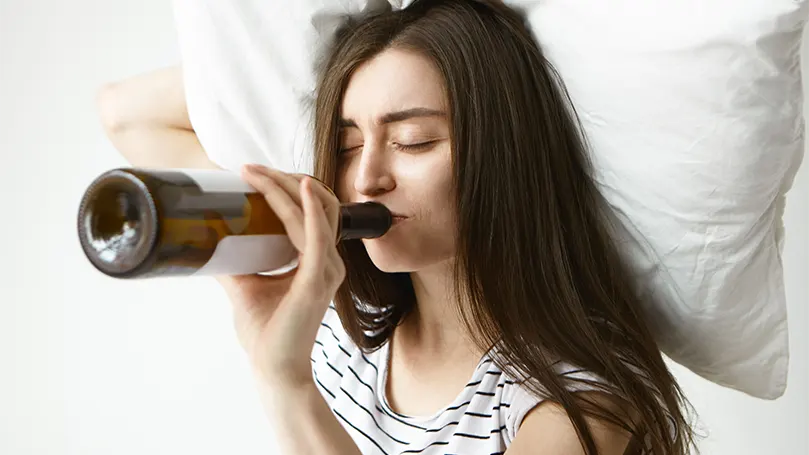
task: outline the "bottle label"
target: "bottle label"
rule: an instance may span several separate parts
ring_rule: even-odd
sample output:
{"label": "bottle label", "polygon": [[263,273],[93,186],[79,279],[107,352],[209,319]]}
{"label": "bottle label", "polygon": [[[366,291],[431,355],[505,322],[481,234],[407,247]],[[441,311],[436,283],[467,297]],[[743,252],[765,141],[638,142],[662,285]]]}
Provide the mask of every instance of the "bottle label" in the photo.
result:
{"label": "bottle label", "polygon": [[224,192],[247,193],[255,193],[258,191],[250,185],[238,174],[234,172],[226,170],[185,168],[177,169],[182,172],[192,179],[203,192]]}
{"label": "bottle label", "polygon": [[297,266],[298,252],[287,236],[281,235],[240,235],[236,236],[228,236],[219,241],[213,254],[207,263],[192,275],[198,276],[221,275],[235,275],[259,273],[277,274],[287,271]]}

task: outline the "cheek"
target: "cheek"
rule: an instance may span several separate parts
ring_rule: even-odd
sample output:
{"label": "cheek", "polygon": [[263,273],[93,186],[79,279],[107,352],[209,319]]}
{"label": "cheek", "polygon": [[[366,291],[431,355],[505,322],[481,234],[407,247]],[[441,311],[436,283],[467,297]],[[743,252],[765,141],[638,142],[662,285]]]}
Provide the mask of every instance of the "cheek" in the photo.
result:
{"label": "cheek", "polygon": [[395,162],[395,168],[396,174],[400,179],[415,183],[426,192],[435,192],[437,196],[446,197],[445,192],[450,188],[453,171],[449,144],[443,144],[438,149],[422,154],[402,155]]}
{"label": "cheek", "polygon": [[[417,192],[420,200],[434,211],[439,210],[444,211],[454,207],[454,200],[455,194],[453,180],[453,170],[448,150],[444,153],[434,155],[408,168],[408,179],[410,188]],[[439,218],[443,218],[446,216],[443,212]]]}

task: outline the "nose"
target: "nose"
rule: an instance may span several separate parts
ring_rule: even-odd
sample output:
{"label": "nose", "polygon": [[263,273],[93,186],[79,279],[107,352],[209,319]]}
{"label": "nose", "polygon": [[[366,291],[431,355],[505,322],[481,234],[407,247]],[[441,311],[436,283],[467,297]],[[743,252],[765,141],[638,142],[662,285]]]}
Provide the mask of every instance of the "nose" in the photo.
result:
{"label": "nose", "polygon": [[395,189],[395,182],[390,167],[387,155],[382,147],[367,143],[363,148],[358,167],[354,180],[354,189],[360,194],[366,196],[377,196]]}

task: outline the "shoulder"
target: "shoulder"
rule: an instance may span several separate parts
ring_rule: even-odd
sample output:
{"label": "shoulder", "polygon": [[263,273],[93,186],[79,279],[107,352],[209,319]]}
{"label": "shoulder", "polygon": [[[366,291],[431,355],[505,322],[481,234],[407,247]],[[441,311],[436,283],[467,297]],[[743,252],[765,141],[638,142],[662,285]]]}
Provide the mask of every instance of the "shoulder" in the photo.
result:
{"label": "shoulder", "polygon": [[[530,378],[523,378],[504,373],[505,378],[502,395],[505,430],[504,435],[507,444],[512,443],[517,437],[518,432],[531,415],[531,420],[552,418],[536,416],[556,415],[555,411],[562,408],[549,401],[545,401],[549,394],[542,385]],[[599,397],[605,395],[602,391],[607,382],[598,375],[565,362],[560,361],[553,364],[553,369],[561,379],[565,388],[579,396],[592,397],[597,393]]]}
{"label": "shoulder", "polygon": [[[568,415],[561,405],[548,401],[540,403],[529,411],[525,417],[509,450],[509,454],[517,455],[541,452],[544,453],[585,454],[577,432]],[[584,419],[591,432],[599,454],[608,455],[620,455],[624,454],[631,439],[630,433],[615,425],[593,418],[585,416]],[[632,413],[615,398],[602,392],[592,391],[576,392],[576,398],[603,407],[611,412],[633,418]]]}
{"label": "shoulder", "polygon": [[[532,378],[517,377],[503,373],[506,377],[502,399],[504,404],[505,441],[510,454],[516,455],[541,452],[545,453],[584,454],[577,432],[563,406],[547,399],[549,394],[543,386]],[[552,364],[552,369],[561,380],[566,390],[572,393],[580,405],[586,407],[597,406],[617,415],[625,416],[632,422],[637,417],[626,405],[626,401],[605,391],[609,382],[597,374],[564,361],[558,361]],[[600,454],[623,454],[631,438],[630,434],[619,427],[585,416],[585,420],[590,428]]]}

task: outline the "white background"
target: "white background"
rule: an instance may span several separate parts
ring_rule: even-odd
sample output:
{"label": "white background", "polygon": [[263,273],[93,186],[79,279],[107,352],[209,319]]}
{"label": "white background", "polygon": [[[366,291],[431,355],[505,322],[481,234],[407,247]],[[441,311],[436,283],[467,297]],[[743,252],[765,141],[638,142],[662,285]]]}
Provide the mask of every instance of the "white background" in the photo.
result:
{"label": "white background", "polygon": [[[104,136],[95,111],[95,95],[101,84],[179,61],[171,7],[167,0],[0,0],[0,228],[0,454],[5,455],[52,454],[120,455],[137,454],[276,454],[272,432],[265,422],[245,362],[233,334],[228,304],[218,286],[209,278],[126,282],[109,279],[95,272],[79,250],[74,222],[80,194],[94,176],[112,167],[126,165]],[[701,445],[702,453],[712,455],[809,454],[809,318],[807,310],[809,297],[809,165],[804,165],[789,196],[786,214],[787,240],[784,254],[791,333],[791,367],[787,392],[779,401],[767,402],[715,386],[674,365],[677,376],[697,409],[708,437]]]}

